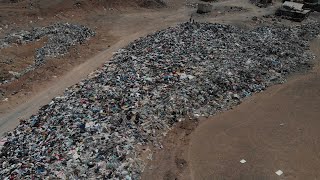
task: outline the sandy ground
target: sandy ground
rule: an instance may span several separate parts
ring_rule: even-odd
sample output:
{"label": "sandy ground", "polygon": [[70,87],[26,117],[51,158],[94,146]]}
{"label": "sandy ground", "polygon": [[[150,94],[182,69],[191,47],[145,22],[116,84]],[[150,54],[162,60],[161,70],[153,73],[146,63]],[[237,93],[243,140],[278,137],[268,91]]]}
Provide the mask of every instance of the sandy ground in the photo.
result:
{"label": "sandy ground", "polygon": [[[274,86],[265,91],[246,100],[240,105],[229,111],[217,115],[208,119],[201,119],[198,126],[193,122],[184,122],[183,126],[177,125],[165,139],[163,143],[164,148],[153,155],[153,159],[145,169],[143,179],[241,179],[245,180],[256,179],[262,180],[277,179],[320,179],[320,168],[320,136],[319,131],[320,121],[320,38],[312,43],[311,49],[317,56],[314,70],[305,74],[292,77],[287,83]],[[280,177],[274,173],[279,170],[284,171]],[[247,161],[243,164],[239,163],[242,159]]]}

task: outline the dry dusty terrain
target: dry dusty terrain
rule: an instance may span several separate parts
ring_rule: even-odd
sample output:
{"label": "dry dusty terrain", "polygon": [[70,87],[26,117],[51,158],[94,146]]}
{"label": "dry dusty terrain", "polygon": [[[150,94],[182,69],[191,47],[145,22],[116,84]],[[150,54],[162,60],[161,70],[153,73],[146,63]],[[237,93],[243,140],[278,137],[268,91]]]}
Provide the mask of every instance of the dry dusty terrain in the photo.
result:
{"label": "dry dusty terrain", "polygon": [[[317,65],[312,72],[292,77],[288,83],[275,86],[262,93],[253,96],[234,109],[206,119],[180,123],[164,138],[162,150],[156,150],[143,175],[143,179],[315,179],[320,178],[319,170],[320,164],[319,156],[320,144],[320,135],[317,130],[319,126],[320,108],[320,71]],[[192,1],[177,0],[169,3],[167,8],[144,8],[134,4],[127,3],[121,4],[107,3],[103,5],[94,5],[78,4],[75,9],[73,4],[55,4],[52,12],[46,11],[46,3],[42,3],[41,8],[30,9],[30,4],[23,2],[18,10],[12,6],[0,4],[0,26],[10,25],[8,29],[4,28],[1,35],[15,29],[30,28],[36,26],[47,25],[57,21],[84,24],[96,30],[98,35],[84,45],[75,47],[69,54],[61,58],[50,61],[42,67],[24,76],[10,84],[0,86],[0,93],[4,91],[2,99],[9,98],[6,102],[0,102],[0,133],[13,129],[19,122],[19,118],[27,118],[57,95],[63,93],[64,89],[78,82],[111,58],[113,53],[130,42],[155,31],[187,21],[192,14],[196,21],[216,22],[233,24],[245,28],[250,28],[263,23],[272,23],[271,19],[252,20],[253,16],[261,17],[268,14],[273,14],[279,3],[267,8],[258,8],[244,0],[228,0],[215,3],[213,13],[203,16],[195,15],[195,9],[184,4],[198,2]],[[0,52],[1,62],[12,59],[13,65],[1,65],[1,71],[0,75],[9,70],[18,70],[30,62],[33,55],[33,49],[38,46],[41,42],[22,47],[13,47]],[[319,41],[313,43],[312,50],[320,57]],[[279,177],[274,172],[280,169],[285,173]],[[240,159],[245,159],[248,163],[240,164]],[[290,24],[292,23],[283,19],[283,23]],[[231,5],[242,8],[230,8]]]}

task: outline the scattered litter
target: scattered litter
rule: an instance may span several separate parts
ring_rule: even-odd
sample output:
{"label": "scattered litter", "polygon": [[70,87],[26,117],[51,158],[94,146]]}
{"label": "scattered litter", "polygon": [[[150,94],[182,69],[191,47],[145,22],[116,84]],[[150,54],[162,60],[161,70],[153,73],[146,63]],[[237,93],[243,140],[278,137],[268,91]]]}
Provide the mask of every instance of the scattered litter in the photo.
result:
{"label": "scattered litter", "polygon": [[7,138],[2,138],[0,141],[0,146],[2,146],[7,142]]}
{"label": "scattered litter", "polygon": [[39,65],[44,63],[46,57],[55,57],[63,55],[67,53],[70,46],[77,44],[82,44],[86,40],[95,35],[95,32],[88,28],[84,26],[80,25],[75,25],[67,23],[63,24],[64,23],[58,23],[53,25],[45,27],[36,27],[29,31],[22,31],[10,34],[7,35],[4,39],[0,39],[1,45],[0,43],[0,48],[4,48],[11,44],[24,44],[36,41],[44,37],[48,37],[48,41],[46,45],[40,48],[36,51],[35,58],[35,65]]}
{"label": "scattered litter", "polygon": [[[29,70],[33,70],[33,68],[44,64],[47,58],[52,58],[61,56],[67,54],[70,48],[71,47],[77,44],[82,44],[91,37],[95,35],[94,31],[84,26],[66,23],[58,23],[53,25],[44,27],[36,27],[29,31],[24,31],[24,30],[6,35],[4,38],[0,39],[0,49],[8,47],[14,44],[26,44],[32,42],[37,41],[45,37],[49,38],[47,42],[43,47],[37,49],[35,53],[34,63],[30,69],[30,67],[26,68]],[[9,72],[15,75],[19,75],[22,73],[13,72]]]}
{"label": "scattered litter", "polygon": [[200,117],[200,115],[198,114],[194,114],[195,117]]}
{"label": "scattered litter", "polygon": [[281,176],[283,173],[283,171],[279,170],[275,172],[278,176]]}
{"label": "scattered litter", "polygon": [[8,73],[16,77],[19,77],[20,75],[20,73],[12,71],[8,71]]}
{"label": "scattered litter", "polygon": [[240,159],[240,163],[244,164],[245,162],[246,164],[246,160],[242,159],[241,161]]}

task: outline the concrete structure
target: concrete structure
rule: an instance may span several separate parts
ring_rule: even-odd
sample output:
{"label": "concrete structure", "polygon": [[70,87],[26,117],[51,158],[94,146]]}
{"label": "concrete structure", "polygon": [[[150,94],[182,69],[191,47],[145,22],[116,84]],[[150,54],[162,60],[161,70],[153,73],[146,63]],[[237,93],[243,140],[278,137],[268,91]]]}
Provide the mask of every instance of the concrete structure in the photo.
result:
{"label": "concrete structure", "polygon": [[295,21],[299,21],[300,22],[302,21],[310,14],[311,10],[305,9],[304,8],[304,4],[300,3],[293,2],[289,1],[285,1],[281,7],[277,10],[276,15],[281,16],[288,19]]}

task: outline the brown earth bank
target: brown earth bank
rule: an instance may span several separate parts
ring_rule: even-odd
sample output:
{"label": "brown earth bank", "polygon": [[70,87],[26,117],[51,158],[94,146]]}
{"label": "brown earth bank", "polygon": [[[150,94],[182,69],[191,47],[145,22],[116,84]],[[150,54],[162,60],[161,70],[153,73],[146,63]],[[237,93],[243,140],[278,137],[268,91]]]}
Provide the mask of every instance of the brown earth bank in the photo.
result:
{"label": "brown earth bank", "polygon": [[[320,168],[320,136],[319,131],[320,121],[320,38],[312,42],[311,49],[317,56],[314,70],[305,74],[293,76],[286,84],[273,86],[264,92],[255,95],[233,109],[209,118],[200,120],[200,125],[194,128],[193,132],[186,134],[174,134],[182,130],[178,125],[163,142],[164,146],[163,150],[157,150],[153,156],[154,158],[145,169],[143,179],[241,179],[245,180],[254,179],[320,179]],[[280,170],[284,173],[280,177],[274,172]],[[243,158],[247,163],[239,163]]]}

